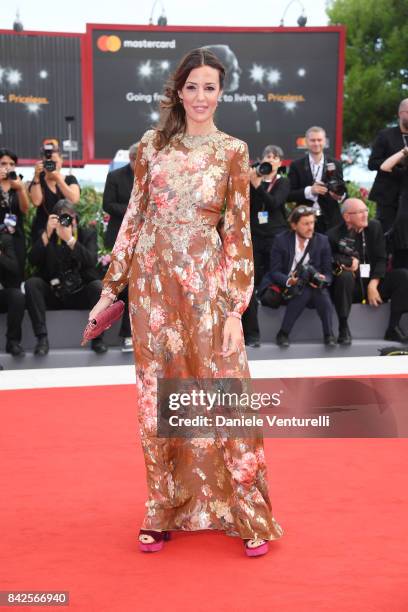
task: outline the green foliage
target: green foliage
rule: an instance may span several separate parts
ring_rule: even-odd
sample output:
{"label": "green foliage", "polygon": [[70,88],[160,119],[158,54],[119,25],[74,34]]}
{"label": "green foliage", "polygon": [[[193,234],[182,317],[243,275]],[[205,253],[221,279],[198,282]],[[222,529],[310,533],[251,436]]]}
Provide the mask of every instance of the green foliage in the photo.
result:
{"label": "green foliage", "polygon": [[331,25],[343,24],[347,27],[346,36],[346,70],[344,88],[344,134],[345,144],[357,143],[363,146],[369,146],[379,129],[396,122],[398,105],[401,99],[408,97],[408,77],[407,60],[408,38],[408,0],[334,0],[327,10]]}
{"label": "green foliage", "polygon": [[361,187],[356,183],[351,181],[347,181],[347,190],[349,198],[358,198],[364,201],[368,209],[369,213],[369,219],[375,218],[376,210],[376,203],[368,199],[368,191],[365,187]]}
{"label": "green foliage", "polygon": [[81,226],[86,227],[90,226],[96,227],[98,239],[98,252],[100,256],[108,252],[104,245],[104,233],[108,216],[103,212],[102,205],[102,194],[98,192],[92,187],[88,186],[81,189],[81,196],[79,204],[77,206]]}

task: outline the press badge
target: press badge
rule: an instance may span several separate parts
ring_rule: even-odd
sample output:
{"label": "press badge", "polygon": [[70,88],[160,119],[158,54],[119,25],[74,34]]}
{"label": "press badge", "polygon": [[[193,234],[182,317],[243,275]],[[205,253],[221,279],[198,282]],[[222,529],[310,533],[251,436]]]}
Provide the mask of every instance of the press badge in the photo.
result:
{"label": "press badge", "polygon": [[264,224],[268,222],[268,211],[259,211],[258,214],[258,220],[259,224]]}
{"label": "press badge", "polygon": [[366,264],[362,263],[364,264],[360,264],[360,277],[363,278],[369,278],[370,276],[370,264]]}

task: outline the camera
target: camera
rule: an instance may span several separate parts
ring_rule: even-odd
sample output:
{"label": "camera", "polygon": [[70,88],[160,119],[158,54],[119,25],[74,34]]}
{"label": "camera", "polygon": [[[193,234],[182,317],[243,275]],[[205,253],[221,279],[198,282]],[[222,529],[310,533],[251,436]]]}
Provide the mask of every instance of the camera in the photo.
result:
{"label": "camera", "polygon": [[329,282],[324,278],[321,277],[319,272],[310,264],[301,264],[296,267],[295,273],[299,281],[296,284],[289,288],[289,297],[293,297],[296,295],[301,295],[305,286],[309,284],[315,285],[318,289],[322,289],[329,286]]}
{"label": "camera", "polygon": [[340,239],[338,243],[338,250],[340,254],[350,258],[358,256],[358,253],[356,256],[356,243],[354,237],[345,237]]}
{"label": "camera", "polygon": [[346,186],[344,181],[340,179],[336,176],[336,165],[332,162],[328,162],[326,170],[326,180],[324,184],[327,187],[328,191],[332,192],[339,196],[343,196],[346,192]]}
{"label": "camera", "polygon": [[64,213],[58,216],[59,222],[63,227],[67,227],[71,226],[73,222],[73,218],[70,214],[66,213]]}
{"label": "camera", "polygon": [[52,160],[52,155],[54,151],[54,147],[53,144],[49,143],[48,145],[47,143],[43,145],[43,163],[45,171],[50,172],[52,172],[56,170],[56,162]]}
{"label": "camera", "polygon": [[259,162],[259,161],[255,163],[250,166],[256,170],[256,173],[259,178],[260,177],[265,176],[271,174],[273,169],[271,164],[268,162]]}
{"label": "camera", "polygon": [[80,291],[83,287],[83,282],[82,278],[78,269],[74,268],[70,269],[61,270],[60,277],[51,279],[50,281],[50,285],[55,295],[59,299],[63,299],[63,298],[76,293]]}
{"label": "camera", "polygon": [[296,273],[298,277],[298,282],[303,283],[303,286],[307,284],[311,283],[315,285],[320,289],[329,286],[329,282],[324,278],[321,277],[319,272],[310,264],[302,264],[297,268]]}
{"label": "camera", "polygon": [[11,171],[7,173],[6,178],[6,179],[13,180],[17,180],[17,173],[15,171]]}
{"label": "camera", "polygon": [[342,266],[350,267],[352,265],[352,261],[353,257],[359,258],[358,250],[357,252],[356,247],[356,242],[354,237],[347,236],[340,239],[337,246],[338,254],[341,258],[337,258],[340,260],[336,260],[336,256],[334,256],[334,262],[333,271],[336,276],[340,275],[342,271]]}

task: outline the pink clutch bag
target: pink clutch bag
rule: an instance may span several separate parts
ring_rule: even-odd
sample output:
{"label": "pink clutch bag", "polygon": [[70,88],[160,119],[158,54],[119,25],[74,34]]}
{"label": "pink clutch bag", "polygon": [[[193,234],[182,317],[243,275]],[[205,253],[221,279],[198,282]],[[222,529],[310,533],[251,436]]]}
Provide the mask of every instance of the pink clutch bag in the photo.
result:
{"label": "pink clutch bag", "polygon": [[99,336],[103,332],[111,327],[113,323],[120,319],[124,311],[125,304],[122,300],[118,300],[98,315],[94,319],[89,321],[83,333],[83,338],[80,346],[85,346],[87,342]]}

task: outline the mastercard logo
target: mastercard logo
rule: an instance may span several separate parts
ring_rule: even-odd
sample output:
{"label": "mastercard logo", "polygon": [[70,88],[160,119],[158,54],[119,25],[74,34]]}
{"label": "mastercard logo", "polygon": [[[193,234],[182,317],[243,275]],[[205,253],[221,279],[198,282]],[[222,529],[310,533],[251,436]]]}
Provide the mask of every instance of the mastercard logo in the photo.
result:
{"label": "mastercard logo", "polygon": [[97,46],[100,51],[105,52],[116,52],[120,49],[122,45],[121,41],[119,37],[114,35],[106,36],[108,35],[102,35],[97,40]]}

